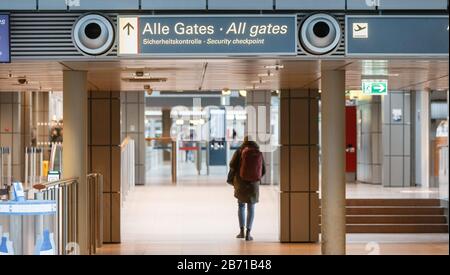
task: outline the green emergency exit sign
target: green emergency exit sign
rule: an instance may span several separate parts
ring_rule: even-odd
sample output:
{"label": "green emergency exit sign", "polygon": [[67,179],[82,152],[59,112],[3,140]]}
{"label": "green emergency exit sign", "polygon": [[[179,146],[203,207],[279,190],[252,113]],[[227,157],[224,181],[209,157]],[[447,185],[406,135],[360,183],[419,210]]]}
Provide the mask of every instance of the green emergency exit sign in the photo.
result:
{"label": "green emergency exit sign", "polygon": [[371,95],[387,95],[388,91],[388,84],[387,80],[363,80],[362,83],[362,90],[364,94]]}

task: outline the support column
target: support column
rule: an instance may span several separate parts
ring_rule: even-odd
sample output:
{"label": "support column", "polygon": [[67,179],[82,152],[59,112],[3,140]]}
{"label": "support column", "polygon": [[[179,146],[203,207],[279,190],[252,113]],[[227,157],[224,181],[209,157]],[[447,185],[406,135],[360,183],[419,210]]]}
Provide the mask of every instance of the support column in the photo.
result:
{"label": "support column", "polygon": [[87,254],[88,234],[88,210],[86,206],[88,205],[86,176],[88,172],[88,112],[87,105],[88,101],[87,84],[87,72],[83,71],[63,71],[63,106],[64,128],[63,178],[79,177],[78,196],[78,242],[81,254]]}
{"label": "support column", "polygon": [[[171,110],[169,109],[163,109],[162,112],[162,136],[165,137],[169,137],[171,136],[171,132],[170,132],[172,124],[172,119],[170,115],[171,114]],[[163,161],[170,161],[171,159],[171,155],[169,151],[164,150],[163,153]],[[160,143],[164,144],[163,142]]]}
{"label": "support column", "polygon": [[121,97],[122,111],[122,127],[121,132],[123,137],[122,140],[129,135],[135,142],[135,185],[144,185],[146,182],[145,171],[146,163],[146,152],[145,129],[145,93],[142,91],[128,91],[126,92],[121,92],[120,99]]}
{"label": "support column", "polygon": [[322,122],[321,126],[322,172],[322,183],[321,188],[322,192],[321,203],[322,211],[321,220],[322,254],[346,254],[346,225],[345,208],[346,204],[345,191],[345,71],[324,71],[322,74],[322,87],[321,102]]}
{"label": "support column", "polygon": [[280,200],[280,242],[317,242],[319,238],[319,198],[318,193],[319,183],[319,167],[318,94],[318,90],[282,90],[280,104]]}
{"label": "support column", "polygon": [[88,105],[89,105],[88,119],[89,123],[89,156],[90,162],[89,169],[89,173],[99,173],[103,175],[103,243],[120,243],[121,239],[121,197],[121,161],[120,118],[120,92],[98,91],[89,91]]}
{"label": "support column", "polygon": [[[392,91],[382,97],[382,111],[383,115],[382,124],[383,165],[382,172],[382,182],[384,187],[407,187],[411,186],[411,117],[410,113],[411,109],[410,105],[411,99],[410,92],[396,91]],[[424,155],[420,157],[423,161],[428,156]]]}
{"label": "support column", "polygon": [[429,91],[415,91],[414,94],[415,104],[414,121],[414,139],[415,143],[411,146],[414,146],[414,170],[415,172],[413,184],[418,185],[424,187],[429,187],[430,171],[430,139],[429,135],[430,129],[430,108]]}
{"label": "support column", "polygon": [[369,96],[358,99],[357,110],[357,139],[360,141],[357,150],[357,181],[367,183],[381,185],[382,181],[382,128],[381,119],[382,115],[381,110],[381,96]]}

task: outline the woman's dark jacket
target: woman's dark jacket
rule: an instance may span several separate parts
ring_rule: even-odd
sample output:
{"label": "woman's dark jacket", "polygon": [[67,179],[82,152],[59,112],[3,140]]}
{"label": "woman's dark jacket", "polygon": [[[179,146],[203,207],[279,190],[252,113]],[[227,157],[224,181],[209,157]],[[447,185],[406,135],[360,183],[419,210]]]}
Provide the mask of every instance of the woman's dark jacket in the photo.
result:
{"label": "woman's dark jacket", "polygon": [[[234,196],[242,203],[257,203],[259,200],[259,189],[260,181],[251,182],[241,179],[239,175],[240,169],[241,152],[245,147],[250,146],[260,149],[256,142],[250,141],[241,145],[239,149],[234,153],[229,165],[230,165],[230,170],[227,181],[234,186]],[[263,158],[262,171],[262,175],[264,176],[266,172],[264,159]]]}

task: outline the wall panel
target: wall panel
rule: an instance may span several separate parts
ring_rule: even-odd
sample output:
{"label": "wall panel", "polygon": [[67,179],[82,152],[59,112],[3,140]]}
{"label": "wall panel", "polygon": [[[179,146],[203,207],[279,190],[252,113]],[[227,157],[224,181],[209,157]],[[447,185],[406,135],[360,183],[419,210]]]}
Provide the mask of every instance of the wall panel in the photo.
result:
{"label": "wall panel", "polygon": [[120,236],[121,232],[120,221],[121,217],[120,206],[120,197],[121,185],[120,181],[121,175],[120,122],[120,94],[112,92],[96,91],[89,92],[89,152],[90,158],[89,171],[103,174],[103,186],[104,204],[103,213],[104,243],[116,243],[121,241]]}
{"label": "wall panel", "polygon": [[318,242],[318,215],[319,211],[318,192],[319,165],[318,154],[318,93],[314,90],[282,90],[280,102],[281,140],[282,145],[280,152],[280,193],[281,206],[280,210],[281,224],[280,222],[281,241],[286,242]]}

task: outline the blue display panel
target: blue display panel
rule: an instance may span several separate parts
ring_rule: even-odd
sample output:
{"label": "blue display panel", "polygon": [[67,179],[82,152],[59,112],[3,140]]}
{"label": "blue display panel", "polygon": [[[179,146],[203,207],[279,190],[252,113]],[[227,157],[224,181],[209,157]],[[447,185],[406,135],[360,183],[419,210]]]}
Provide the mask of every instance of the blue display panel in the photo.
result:
{"label": "blue display panel", "polygon": [[384,56],[388,55],[393,56],[448,56],[449,50],[449,33],[448,16],[389,16],[356,16],[351,15],[346,17],[346,44],[348,56]]}
{"label": "blue display panel", "polygon": [[0,63],[9,63],[10,61],[10,38],[9,15],[1,14],[0,15]]}

